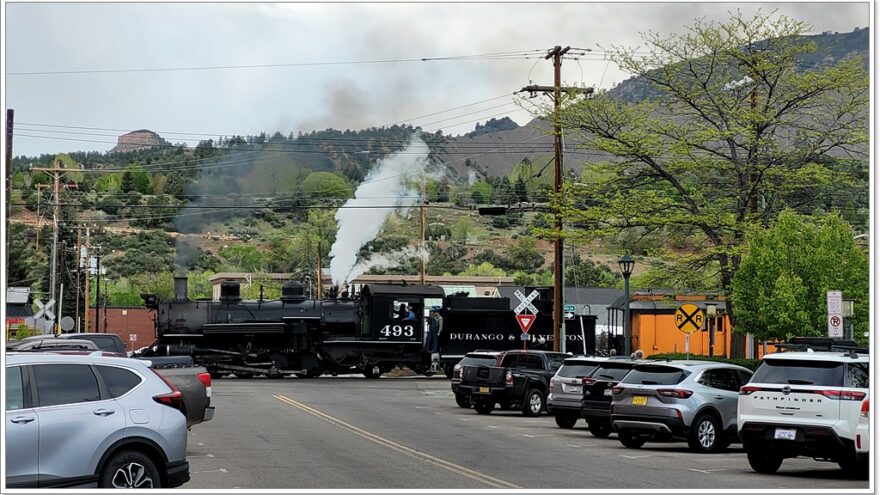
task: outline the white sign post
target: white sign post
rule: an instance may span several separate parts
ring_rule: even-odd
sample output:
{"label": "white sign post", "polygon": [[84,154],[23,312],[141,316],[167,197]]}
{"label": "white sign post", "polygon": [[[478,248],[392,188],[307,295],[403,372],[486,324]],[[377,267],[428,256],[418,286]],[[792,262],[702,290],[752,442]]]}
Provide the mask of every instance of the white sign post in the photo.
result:
{"label": "white sign post", "polygon": [[843,338],[843,333],[842,299],[842,291],[827,291],[827,310],[828,336],[832,338]]}

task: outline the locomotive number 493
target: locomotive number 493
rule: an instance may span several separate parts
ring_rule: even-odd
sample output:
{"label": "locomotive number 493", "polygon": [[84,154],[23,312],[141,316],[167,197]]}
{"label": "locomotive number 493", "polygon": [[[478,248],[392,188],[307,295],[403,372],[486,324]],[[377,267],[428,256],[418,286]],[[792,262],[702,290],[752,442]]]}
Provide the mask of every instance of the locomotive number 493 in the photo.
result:
{"label": "locomotive number 493", "polygon": [[414,327],[411,325],[407,325],[403,326],[399,325],[385,325],[379,333],[385,337],[401,337],[399,336],[412,337],[414,334]]}

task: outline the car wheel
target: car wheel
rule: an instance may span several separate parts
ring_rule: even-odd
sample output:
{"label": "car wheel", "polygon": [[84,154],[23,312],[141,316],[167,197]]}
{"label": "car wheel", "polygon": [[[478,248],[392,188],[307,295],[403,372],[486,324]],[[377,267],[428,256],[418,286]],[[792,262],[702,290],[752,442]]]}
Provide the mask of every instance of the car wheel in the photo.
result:
{"label": "car wheel", "polygon": [[537,389],[530,389],[526,395],[522,407],[522,411],[525,416],[534,417],[540,415],[543,410],[545,405],[545,401],[543,393]]}
{"label": "car wheel", "polygon": [[868,476],[870,467],[869,463],[868,456],[858,457],[854,455],[850,455],[843,458],[837,462],[846,475],[859,478]]}
{"label": "car wheel", "polygon": [[591,421],[587,424],[592,435],[598,438],[607,438],[612,431],[611,426],[608,422],[602,421]]}
{"label": "car wheel", "polygon": [[470,397],[462,394],[455,394],[455,400],[457,405],[462,408],[471,408],[471,401]]}
{"label": "car wheel", "polygon": [[778,471],[784,459],[780,455],[769,452],[763,450],[759,451],[751,449],[747,451],[747,456],[749,464],[755,472],[766,474],[772,474]]}
{"label": "car wheel", "polygon": [[632,449],[636,449],[640,448],[646,443],[647,439],[641,436],[638,436],[633,433],[629,431],[624,430],[618,432],[618,438],[622,445],[628,448]]}
{"label": "car wheel", "polygon": [[579,418],[575,416],[557,414],[555,417],[556,424],[561,428],[566,429],[572,429],[576,423]]}
{"label": "car wheel", "polygon": [[153,462],[145,455],[139,452],[127,450],[115,454],[106,462],[99,479],[99,488],[123,488],[136,489],[161,488],[161,479],[158,471]]}
{"label": "car wheel", "polygon": [[494,409],[495,403],[491,401],[479,400],[475,401],[473,406],[477,413],[485,415],[486,414],[490,414],[493,409]]}
{"label": "car wheel", "polygon": [[702,453],[718,452],[723,449],[724,444],[721,431],[718,420],[712,415],[703,413],[699,415],[692,424],[688,440],[689,447],[695,452]]}

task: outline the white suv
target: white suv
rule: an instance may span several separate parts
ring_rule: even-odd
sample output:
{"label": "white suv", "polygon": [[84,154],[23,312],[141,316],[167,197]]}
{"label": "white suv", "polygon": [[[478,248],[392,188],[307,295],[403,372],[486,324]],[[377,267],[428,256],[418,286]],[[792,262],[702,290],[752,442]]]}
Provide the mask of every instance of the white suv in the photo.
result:
{"label": "white suv", "polygon": [[759,473],[775,473],[785,458],[804,456],[839,463],[844,470],[856,473],[867,472],[867,456],[856,454],[855,441],[863,400],[867,398],[869,390],[869,356],[852,352],[785,352],[767,355],[747,385],[741,387],[738,402],[737,427],[751,467]]}

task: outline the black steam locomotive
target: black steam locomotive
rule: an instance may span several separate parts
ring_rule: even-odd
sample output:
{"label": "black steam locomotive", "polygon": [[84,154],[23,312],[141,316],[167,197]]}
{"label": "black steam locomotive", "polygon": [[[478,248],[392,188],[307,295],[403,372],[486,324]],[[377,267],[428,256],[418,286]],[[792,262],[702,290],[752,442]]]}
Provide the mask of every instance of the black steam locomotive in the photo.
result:
{"label": "black steam locomotive", "polygon": [[[274,378],[290,374],[305,378],[328,374],[359,372],[372,379],[396,367],[407,367],[420,374],[429,375],[441,368],[450,376],[452,367],[464,353],[477,349],[503,350],[524,347],[522,333],[506,298],[466,297],[462,295],[446,296],[442,287],[422,285],[367,285],[356,295],[331,293],[323,300],[307,299],[302,283],[291,281],[283,283],[280,300],[241,300],[239,283],[232,281],[221,281],[219,300],[190,300],[187,295],[187,279],[175,277],[175,299],[162,303],[153,295],[143,295],[146,306],[156,312],[154,319],[158,338],[142,356],[188,355],[216,376],[235,374],[238,378],[261,374]],[[552,319],[548,300],[537,300],[540,314],[527,335],[529,348],[552,349]],[[439,304],[443,322],[439,356],[427,352],[424,345],[427,328],[425,310]],[[592,352],[594,319],[590,319],[587,333],[589,348],[580,341],[581,333],[568,336],[573,352]]]}

